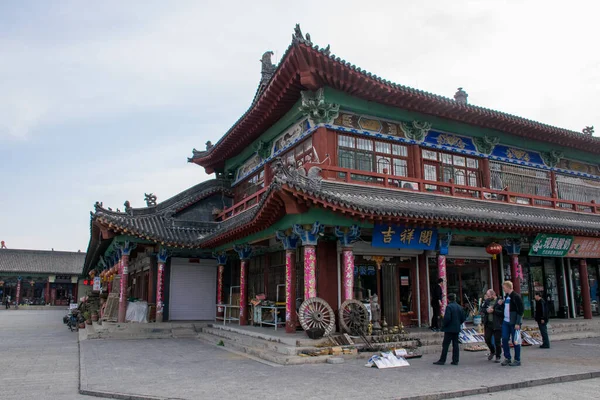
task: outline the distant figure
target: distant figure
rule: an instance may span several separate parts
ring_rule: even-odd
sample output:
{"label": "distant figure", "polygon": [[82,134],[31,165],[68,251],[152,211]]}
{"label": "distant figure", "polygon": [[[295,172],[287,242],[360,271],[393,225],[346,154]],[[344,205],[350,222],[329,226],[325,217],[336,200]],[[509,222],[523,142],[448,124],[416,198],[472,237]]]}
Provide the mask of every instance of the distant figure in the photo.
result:
{"label": "distant figure", "polygon": [[535,309],[535,319],[538,324],[538,326],[543,342],[540,348],[544,348],[546,349],[550,348],[549,335],[548,337],[547,326],[549,314],[547,305],[542,296],[538,291],[535,295],[535,300],[536,304]]}
{"label": "distant figure", "polygon": [[7,295],[5,299],[5,303],[6,309],[9,309],[10,307],[10,302],[11,298],[10,295]]}
{"label": "distant figure", "polygon": [[450,343],[452,342],[453,347],[452,352],[452,365],[458,365],[459,361],[459,334],[461,330],[461,326],[465,322],[466,318],[462,308],[456,303],[456,294],[448,294],[448,300],[449,302],[446,308],[442,324],[442,331],[444,332],[444,336],[442,348],[442,353],[439,360],[432,364],[439,365],[443,365],[445,364]]}
{"label": "distant figure", "polygon": [[433,310],[433,314],[430,329],[433,331],[438,332],[440,327],[438,322],[440,317],[443,295],[442,285],[444,281],[442,278],[439,278],[434,288],[431,301],[431,306]]}
{"label": "distant figure", "polygon": [[5,249],[7,248],[5,244],[5,241],[0,241],[0,247],[1,249]]}

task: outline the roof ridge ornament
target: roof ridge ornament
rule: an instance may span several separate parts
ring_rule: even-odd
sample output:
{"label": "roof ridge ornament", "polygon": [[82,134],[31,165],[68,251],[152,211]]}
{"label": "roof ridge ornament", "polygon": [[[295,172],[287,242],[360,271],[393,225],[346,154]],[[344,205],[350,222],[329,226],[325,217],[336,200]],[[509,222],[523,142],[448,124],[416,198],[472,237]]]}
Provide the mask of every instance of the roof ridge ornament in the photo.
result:
{"label": "roof ridge ornament", "polygon": [[400,126],[406,137],[412,140],[419,142],[423,141],[425,137],[429,132],[433,124],[425,121],[419,121],[415,120],[410,123],[401,122]]}
{"label": "roof ridge ornament", "polygon": [[144,200],[146,203],[147,207],[153,207],[157,205],[157,196],[152,193],[146,194],[148,193],[144,193],[144,197],[145,196]]}
{"label": "roof ridge ornament", "polygon": [[325,100],[324,88],[320,88],[316,92],[308,91],[301,91],[301,104],[299,109],[304,115],[309,117],[312,120],[313,124],[330,123],[339,116],[339,104],[330,103]]}
{"label": "roof ridge ornament", "polygon": [[594,132],[594,126],[586,126],[582,131],[582,133],[586,135],[593,136]]}
{"label": "roof ridge ornament", "polygon": [[124,203],[124,207],[125,213],[132,215],[132,208],[130,203],[127,199]]}
{"label": "roof ridge ornament", "polygon": [[464,91],[462,87],[458,87],[457,91],[454,96],[455,101],[460,104],[464,104],[466,105],[468,103],[467,98],[468,98],[468,94]]}
{"label": "roof ridge ornament", "polygon": [[295,185],[318,190],[321,188],[322,180],[321,173],[322,169],[318,166],[314,165],[307,171],[302,167],[297,169],[294,165],[286,166],[282,161],[281,157],[277,157],[272,164],[273,177],[276,185],[280,186],[284,184]]}
{"label": "roof ridge ornament", "polygon": [[299,24],[296,24],[294,29],[294,33],[292,36],[292,40],[293,44],[302,43],[312,46],[312,43],[309,32],[304,36],[301,29]]}

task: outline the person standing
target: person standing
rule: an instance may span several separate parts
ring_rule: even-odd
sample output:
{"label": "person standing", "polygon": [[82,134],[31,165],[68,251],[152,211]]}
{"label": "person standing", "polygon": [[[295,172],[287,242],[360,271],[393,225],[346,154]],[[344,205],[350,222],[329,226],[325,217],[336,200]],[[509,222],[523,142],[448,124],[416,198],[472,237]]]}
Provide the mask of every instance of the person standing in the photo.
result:
{"label": "person standing", "polygon": [[442,353],[439,360],[432,364],[439,365],[444,365],[446,361],[450,343],[452,342],[452,365],[458,365],[459,361],[459,344],[458,340],[461,329],[461,325],[465,322],[466,318],[462,308],[456,303],[456,294],[448,294],[448,300],[449,302],[446,308],[442,324],[442,331],[444,332],[444,336],[442,348]]}
{"label": "person standing", "polygon": [[539,330],[542,337],[543,344],[539,347],[547,349],[550,348],[550,344],[547,330],[547,326],[549,314],[548,308],[546,303],[542,297],[541,293],[537,292],[535,295],[536,306],[535,311],[535,319],[538,325]]}
{"label": "person standing", "polygon": [[[502,328],[502,343],[505,360],[500,364],[503,366],[521,366],[520,356],[521,350],[521,343],[515,343],[515,332],[520,331],[524,310],[524,306],[520,295],[513,290],[513,283],[510,281],[505,281],[503,285],[503,289],[505,293],[504,299],[498,302],[504,306]],[[514,349],[514,361],[512,361],[509,340],[512,341]]]}
{"label": "person standing", "polygon": [[433,314],[431,322],[431,326],[430,329],[437,332],[440,330],[439,323],[440,318],[443,295],[442,285],[444,281],[442,278],[439,278],[435,286],[432,294],[431,305],[433,310]]}
{"label": "person standing", "polygon": [[500,363],[501,359],[502,347],[501,343],[503,311],[502,305],[498,304],[498,300],[495,292],[490,288],[486,293],[485,297],[486,299],[481,309],[482,320],[484,321],[484,333],[485,341],[490,351],[488,358],[491,361],[495,357],[495,362]]}
{"label": "person standing", "polygon": [[6,298],[6,309],[9,309],[10,307],[11,296],[9,295],[7,295]]}

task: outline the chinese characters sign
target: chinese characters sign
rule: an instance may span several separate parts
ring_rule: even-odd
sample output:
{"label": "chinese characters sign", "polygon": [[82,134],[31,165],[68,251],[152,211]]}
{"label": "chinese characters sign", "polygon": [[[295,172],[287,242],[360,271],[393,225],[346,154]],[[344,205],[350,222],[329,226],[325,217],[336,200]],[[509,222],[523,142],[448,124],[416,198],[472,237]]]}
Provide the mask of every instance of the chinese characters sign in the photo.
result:
{"label": "chinese characters sign", "polygon": [[538,234],[531,247],[529,255],[536,256],[564,257],[573,258],[600,258],[600,239],[566,235],[544,234]]}
{"label": "chinese characters sign", "polygon": [[572,244],[566,256],[572,258],[600,258],[600,239],[575,236]]}
{"label": "chinese characters sign", "polygon": [[531,256],[565,257],[573,242],[573,236],[568,235],[548,234],[538,234],[532,244],[529,254]]}
{"label": "chinese characters sign", "polygon": [[373,231],[372,246],[376,247],[397,248],[402,248],[424,250],[435,250],[437,242],[437,230],[434,228],[422,228],[383,224],[376,224]]}

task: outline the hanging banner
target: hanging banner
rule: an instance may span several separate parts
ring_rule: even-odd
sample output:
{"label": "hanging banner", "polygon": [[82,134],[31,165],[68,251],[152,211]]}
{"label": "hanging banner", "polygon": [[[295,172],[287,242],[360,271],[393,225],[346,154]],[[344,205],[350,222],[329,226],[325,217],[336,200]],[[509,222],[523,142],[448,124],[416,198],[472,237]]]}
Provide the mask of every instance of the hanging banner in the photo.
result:
{"label": "hanging banner", "polygon": [[536,256],[559,257],[565,257],[570,248],[573,243],[573,236],[569,235],[551,234],[538,234],[532,244],[530,249],[529,256]]}
{"label": "hanging banner", "polygon": [[571,258],[600,258],[600,239],[596,238],[591,238],[585,237],[575,236],[573,242],[568,251],[566,257]]}
{"label": "hanging banner", "polygon": [[436,248],[438,233],[436,228],[427,228],[409,227],[401,225],[381,224],[375,224],[373,233],[372,242],[372,247],[378,247],[402,249],[433,250]]}

